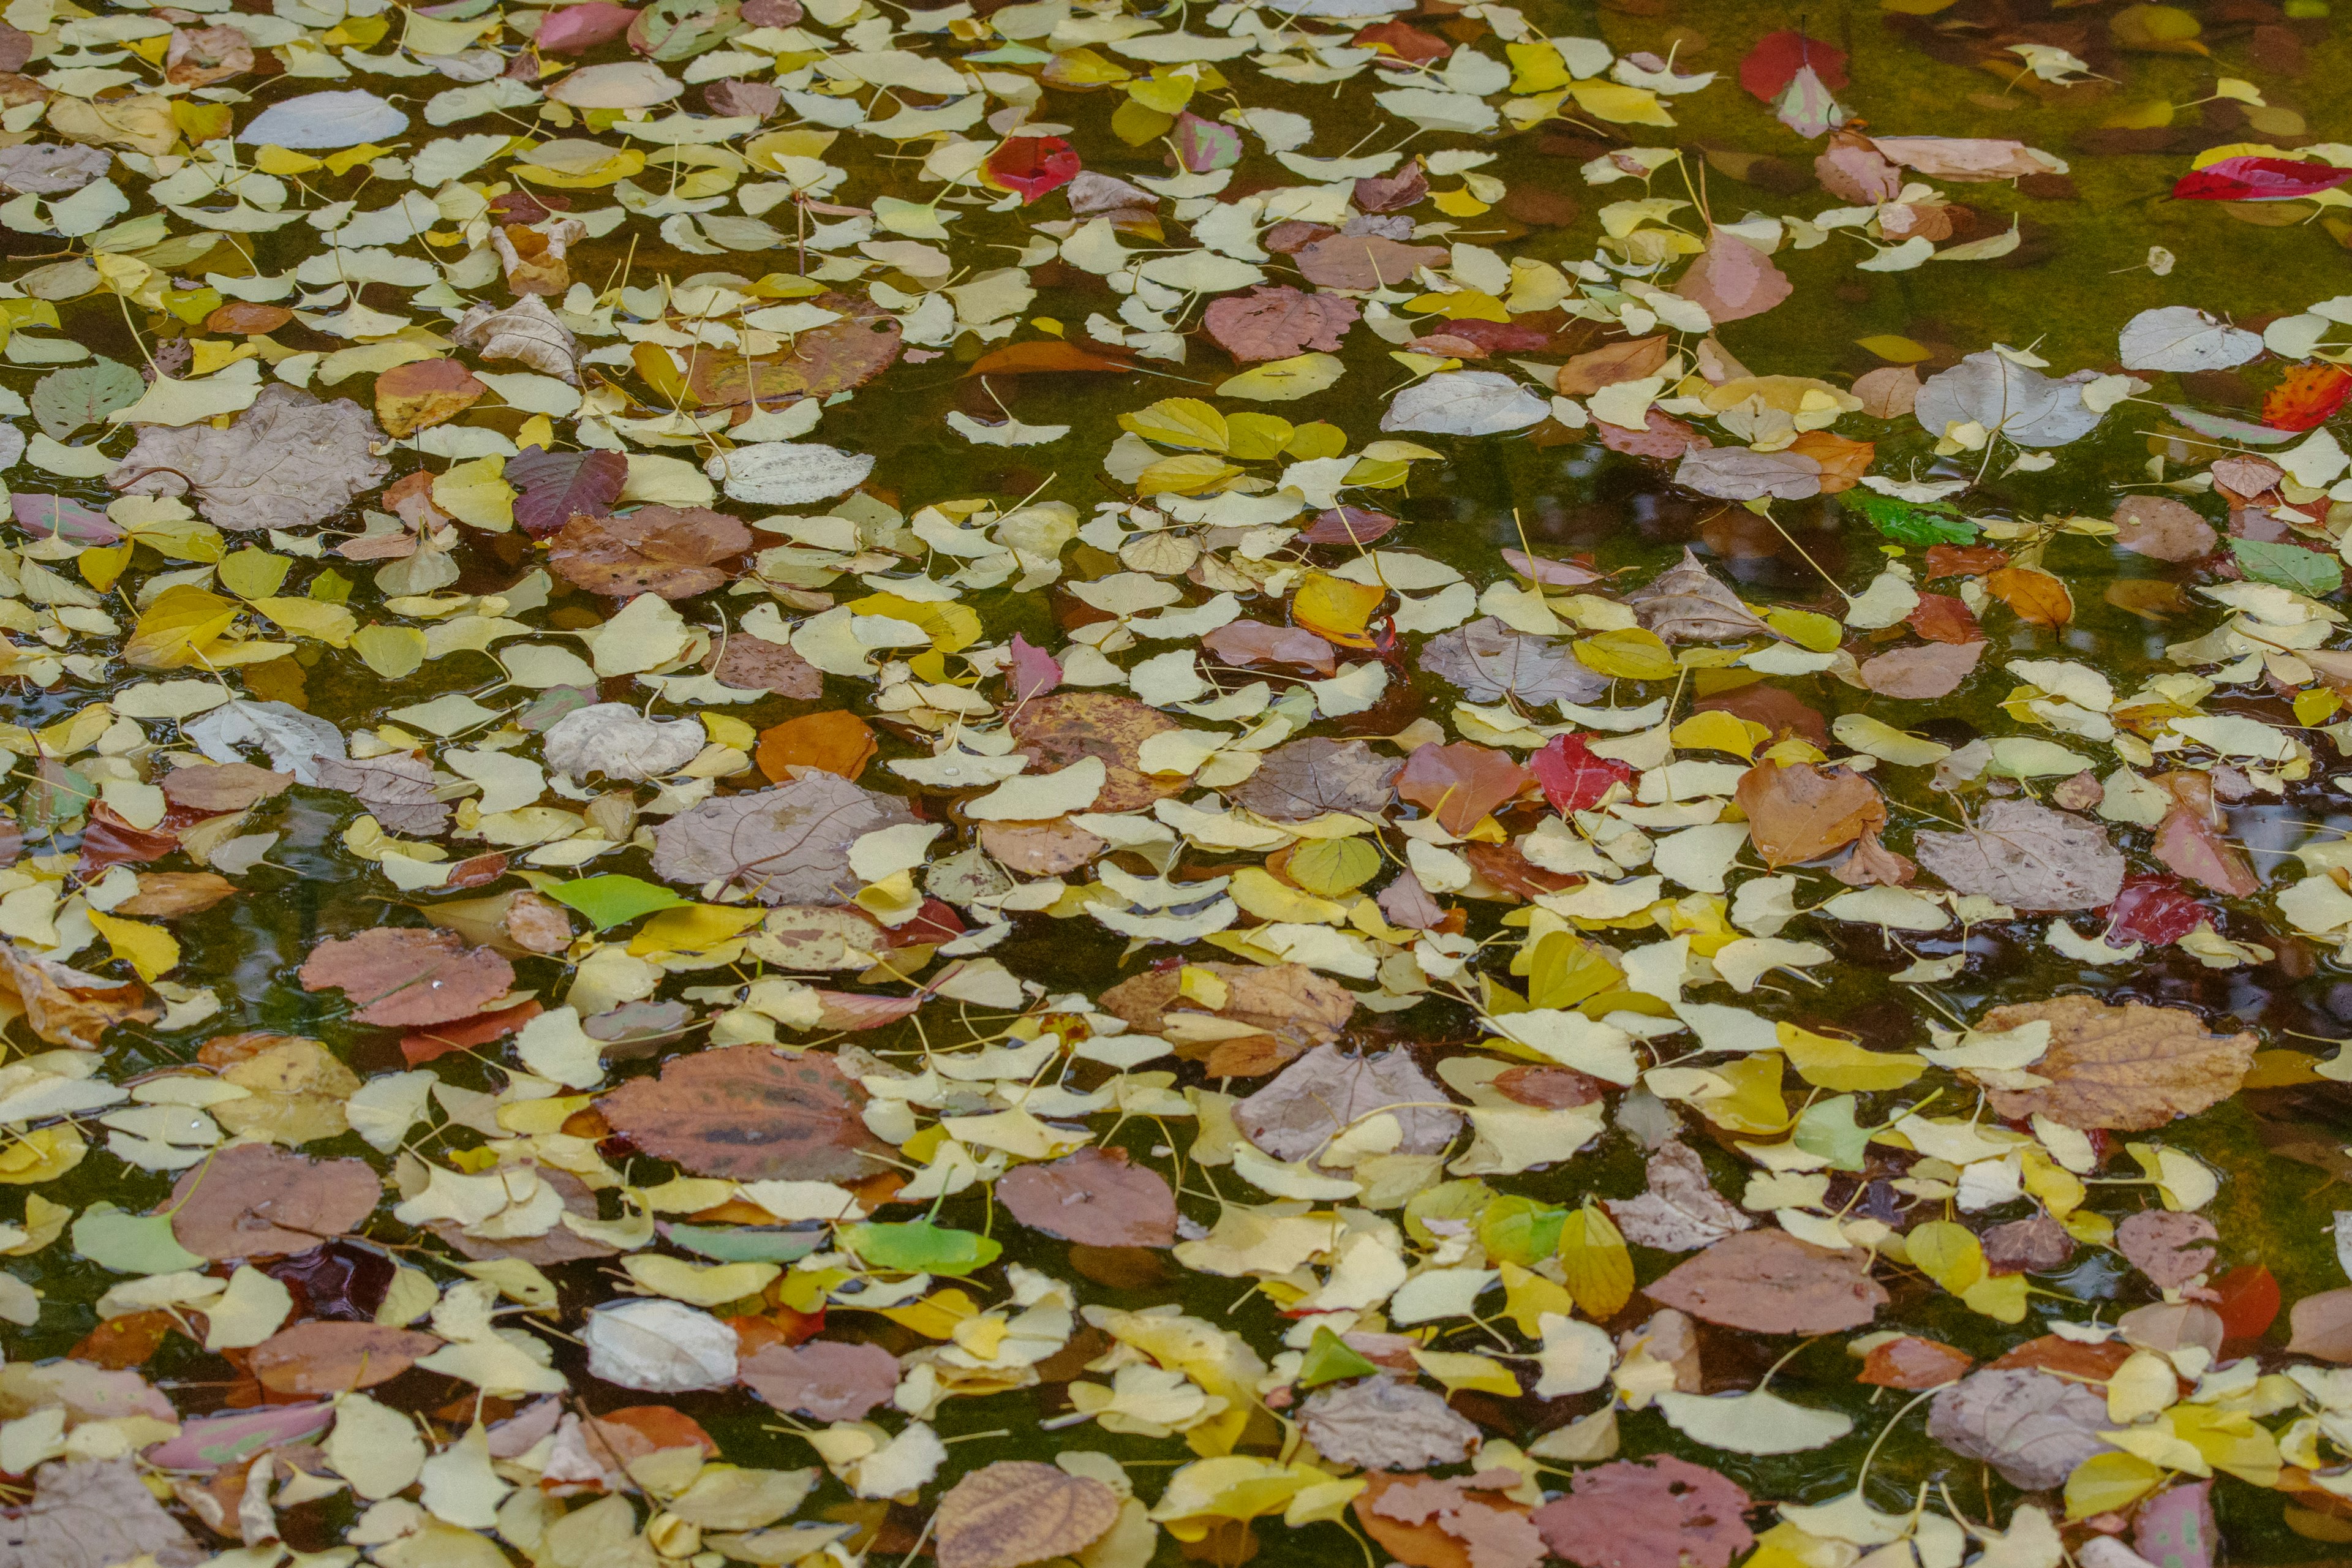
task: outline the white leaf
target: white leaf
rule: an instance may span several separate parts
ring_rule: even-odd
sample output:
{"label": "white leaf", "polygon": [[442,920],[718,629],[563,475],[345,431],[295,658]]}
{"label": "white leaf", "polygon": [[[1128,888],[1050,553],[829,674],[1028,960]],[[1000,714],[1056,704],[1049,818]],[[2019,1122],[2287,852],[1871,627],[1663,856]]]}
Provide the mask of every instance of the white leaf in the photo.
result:
{"label": "white leaf", "polygon": [[746,446],[715,455],[705,463],[705,470],[730,499],[761,504],[784,506],[806,504],[842,496],[864,481],[874,467],[875,458],[820,444],[773,442]]}
{"label": "white leaf", "polygon": [[2265,350],[2263,335],[2225,325],[2203,311],[2183,305],[2147,310],[2134,316],[2120,333],[2120,355],[2126,368],[2182,372],[2230,368],[2248,362]]}
{"label": "white leaf", "polygon": [[1753,1455],[1786,1454],[1818,1448],[1844,1436],[1853,1428],[1852,1420],[1842,1414],[1797,1405],[1765,1390],[1735,1394],[1704,1395],[1670,1392],[1656,1395],[1656,1404],[1669,1424],[1694,1440],[1727,1451]]}
{"label": "white leaf", "polygon": [[273,769],[294,773],[297,782],[316,787],[318,781],[311,761],[320,755],[341,760],[347,756],[344,737],[333,724],[279,701],[255,701],[240,699],[221,706],[183,727],[183,732],[210,760],[222,763],[243,761],[239,747],[258,746],[268,752]]}
{"label": "white leaf", "polygon": [[719,1387],[735,1380],[739,1343],[735,1331],[709,1313],[667,1299],[647,1298],[624,1301],[590,1311],[580,1336],[590,1355],[589,1371],[594,1376],[624,1387],[656,1393],[677,1393]]}
{"label": "white leaf", "polygon": [[241,143],[253,146],[268,145],[304,150],[341,149],[397,137],[409,128],[409,115],[373,93],[360,89],[315,93],[273,104],[249,121],[236,138]]}
{"label": "white leaf", "polygon": [[1418,431],[1466,436],[1486,435],[1526,428],[1549,416],[1549,403],[1528,387],[1497,372],[1473,371],[1440,373],[1400,392],[1381,422],[1383,431]]}

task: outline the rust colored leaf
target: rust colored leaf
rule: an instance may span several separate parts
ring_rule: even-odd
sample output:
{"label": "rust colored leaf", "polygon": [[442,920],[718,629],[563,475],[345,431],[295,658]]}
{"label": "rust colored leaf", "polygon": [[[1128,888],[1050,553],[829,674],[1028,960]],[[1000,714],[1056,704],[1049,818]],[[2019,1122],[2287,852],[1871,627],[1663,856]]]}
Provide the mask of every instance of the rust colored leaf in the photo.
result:
{"label": "rust colored leaf", "polygon": [[1706,248],[1696,258],[1675,287],[1675,292],[1701,306],[1717,325],[1763,313],[1790,297],[1794,286],[1765,253],[1734,235],[1717,229],[1711,233]]}
{"label": "rust colored leaf", "polygon": [[1954,595],[1929,593],[1923,594],[1906,623],[1917,636],[1933,642],[1958,645],[1985,642],[1983,629],[1965,601]]}
{"label": "rust colored leaf", "polygon": [[2029,624],[2051,627],[2064,626],[2074,617],[2073,598],[2063,582],[2049,574],[2032,568],[2008,566],[1991,573],[1986,580],[1988,588]]}
{"label": "rust colored leaf", "polygon": [[1310,350],[1335,353],[1361,312],[1358,302],[1335,294],[1308,293],[1285,285],[1255,288],[1246,296],[1224,296],[1210,303],[1202,321],[1209,335],[1240,363],[1288,358]]}
{"label": "rust colored leaf", "polygon": [[1616,1460],[1576,1472],[1570,1491],[1534,1511],[1533,1521],[1552,1551],[1580,1568],[1726,1568],[1755,1542],[1742,1514],[1753,1504],[1745,1490],[1718,1472],[1670,1456],[1658,1455],[1643,1462]]}
{"label": "rust colored leaf", "polygon": [[1940,1342],[1906,1334],[1874,1346],[1866,1356],[1858,1381],[1867,1384],[1917,1392],[1942,1386],[1967,1373],[1974,1360],[1968,1352]]}
{"label": "rust colored leaf", "polygon": [[2119,526],[2114,542],[2121,548],[2148,557],[2171,562],[2195,560],[2213,552],[2219,538],[2214,527],[2184,502],[2169,497],[2131,496],[2116,506],[2112,520]]}
{"label": "rust colored leaf", "polygon": [[980,826],[978,837],[983,850],[1005,868],[1024,876],[1059,876],[1090,863],[1108,847],[1107,841],[1065,819],[1039,824],[985,823]]}
{"label": "rust colored leaf", "polygon": [[1442,745],[1433,742],[1417,747],[1393,780],[1398,796],[1431,812],[1445,830],[1458,836],[1465,835],[1484,817],[1535,785],[1535,775],[1507,753],[1465,742]]}
{"label": "rust colored leaf", "polygon": [[377,1173],[362,1159],[315,1160],[266,1142],[227,1146],[179,1177],[166,1207],[174,1237],[193,1254],[214,1259],[266,1257],[299,1253],[353,1230],[373,1214],[383,1191]]}
{"label": "rust colored leaf", "polygon": [[164,775],[160,784],[168,801],[175,806],[208,815],[241,810],[279,795],[294,782],[294,773],[275,772],[246,763],[218,764],[176,760],[173,771]]}
{"label": "rust colored leaf", "polygon": [[1408,280],[1417,268],[1445,266],[1451,252],[1443,247],[1415,246],[1376,236],[1335,235],[1311,242],[1294,253],[1293,259],[1307,280],[1319,288],[1355,290],[1374,289]]}
{"label": "rust colored leaf", "polygon": [[736,1180],[852,1180],[875,1173],[873,1156],[884,1150],[859,1118],[866,1094],[829,1057],[814,1053],[789,1058],[766,1047],[750,1045],[712,1049],[668,1061],[659,1077],[634,1079],[597,1102],[606,1122],[648,1154],[672,1162],[696,1174]]}
{"label": "rust colored leaf", "polygon": [[1585,396],[1612,384],[1641,379],[1654,374],[1664,366],[1672,351],[1666,335],[1660,334],[1610,344],[1576,355],[1559,367],[1555,376],[1556,390],[1568,396]]}
{"label": "rust colored leaf", "polygon": [[1958,575],[1975,576],[1986,574],[2008,566],[2009,558],[2006,552],[1992,546],[1937,544],[1929,547],[1927,555],[1927,576],[1931,579]]}
{"label": "rust colored leaf", "polygon": [[763,690],[797,700],[813,700],[823,697],[823,674],[787,644],[776,643],[739,631],[726,638],[722,648],[713,649],[710,672],[723,684],[743,690]]}
{"label": "rust colored leaf", "polygon": [[1857,378],[1851,390],[1864,403],[1862,412],[1872,418],[1893,420],[1912,415],[1921,385],[1915,367],[1908,365],[1893,365],[1874,370]]}
{"label": "rust colored leaf", "polygon": [[789,350],[771,355],[746,357],[740,353],[698,349],[686,375],[692,396],[705,407],[803,397],[825,397],[863,384],[886,370],[898,358],[902,339],[898,322],[864,297],[826,292],[806,301],[845,317],[794,335]]}
{"label": "rust colored leaf", "polygon": [[2177,874],[2228,897],[2247,898],[2261,890],[2263,883],[2242,851],[2226,841],[2200,814],[2177,805],[2161,822],[2152,848],[2158,858]]}
{"label": "rust colored leaf", "polygon": [[1920,646],[1898,648],[1864,662],[1859,671],[1864,686],[1883,695],[1902,700],[1923,700],[1944,697],[1958,688],[1975,669],[1988,644],[1981,640],[1964,643],[1932,642]]}
{"label": "rust colored leaf", "polygon": [[1213,658],[1232,665],[1287,664],[1328,677],[1336,672],[1336,657],[1332,645],[1302,627],[1278,626],[1243,618],[1209,632],[1202,642]]}
{"label": "rust colored leaf", "polygon": [[771,1342],[742,1361],[738,1373],[741,1380],[762,1401],[775,1408],[825,1421],[856,1421],[890,1398],[902,1373],[898,1358],[879,1345],[817,1339],[797,1345]]}
{"label": "rust colored leaf", "polygon": [[1802,432],[1786,450],[1811,459],[1821,466],[1820,493],[1835,494],[1854,488],[1868,470],[1875,453],[1875,443],[1849,439],[1826,429]]}
{"label": "rust colored leaf", "polygon": [[2209,1033],[2193,1012],[2132,1002],[2116,1006],[2083,994],[1993,1008],[1978,1022],[1979,1031],[1998,1032],[2044,1020],[2053,1027],[2050,1050],[2031,1070],[2051,1082],[2032,1089],[1988,1089],[1998,1113],[2019,1120],[2039,1113],[2073,1128],[2143,1131],[2207,1109],[2235,1094],[2252,1066],[2258,1037],[2248,1030],[2226,1037]]}
{"label": "rust colored leaf", "polygon": [[1822,1333],[1865,1326],[1889,1297],[1869,1274],[1867,1256],[1857,1250],[1833,1251],[1809,1244],[1780,1229],[1740,1232],[1717,1242],[1643,1289],[1652,1300],[1710,1322],[1759,1333]]}
{"label": "rust colored leaf", "polygon": [[1139,772],[1139,746],[1149,736],[1178,727],[1178,721],[1134,699],[1109,693],[1080,690],[1055,692],[1023,705],[1008,721],[1018,748],[1040,772],[1061,768],[1089,755],[1100,758],[1107,765],[1107,780],[1092,808],[1100,813],[1147,810],[1155,800],[1183,791],[1186,781],[1158,778]]}
{"label": "rust colored leaf", "polygon": [[814,768],[854,782],[879,751],[873,730],[856,715],[842,710],[800,716],[761,732],[754,759],[769,780],[781,783],[793,776],[790,768]]}
{"label": "rust colored leaf", "polygon": [[322,1321],[299,1323],[284,1330],[253,1349],[247,1365],[266,1389],[283,1395],[331,1394],[374,1386],[401,1374],[443,1342],[433,1335],[371,1322]]}
{"label": "rust colored leaf", "polygon": [[382,372],[375,384],[374,403],[377,416],[387,434],[402,438],[419,429],[444,423],[478,401],[488,389],[460,363],[445,357],[410,362]]}
{"label": "rust colored leaf", "polygon": [[1766,762],[1747,772],[1737,787],[1736,800],[1749,820],[1750,837],[1769,867],[1776,868],[1817,858],[1885,826],[1888,817],[1883,795],[1866,777],[1844,768],[1820,769],[1807,763],[1785,764]]}
{"label": "rust colored leaf", "polygon": [[548,562],[558,574],[593,592],[622,599],[650,592],[669,600],[686,599],[724,585],[733,574],[720,565],[740,556],[752,544],[750,531],[735,518],[707,510],[647,506],[620,517],[574,516],[553,539]]}
{"label": "rust colored leaf", "polygon": [[2160,1289],[2170,1289],[2186,1285],[2210,1269],[2214,1262],[2219,1234],[2210,1221],[2200,1215],[2153,1209],[2133,1213],[2117,1225],[2114,1239],[2116,1249]]}
{"label": "rust colored leaf", "polygon": [[1120,1496],[1105,1482],[1033,1461],[1001,1460],[967,1474],[940,1501],[936,1521],[939,1568],[1013,1568],[1078,1552],[1106,1534],[1119,1518]]}
{"label": "rust colored leaf", "polygon": [[342,989],[352,1003],[354,1022],[390,1026],[415,1026],[447,1022],[471,1016],[512,987],[515,973],[506,959],[487,949],[468,946],[451,931],[385,927],[328,942],[314,950],[299,973],[305,990]]}
{"label": "rust colored leaf", "polygon": [[1051,1163],[1021,1165],[997,1182],[996,1197],[1022,1224],[1062,1239],[1087,1246],[1164,1247],[1173,1244],[1178,1214],[1172,1192],[1159,1173],[1131,1164],[1124,1150],[1087,1148]]}
{"label": "rust colored leaf", "polygon": [[2290,1308],[2291,1338],[2288,1353],[2308,1355],[2340,1363],[2352,1363],[2352,1288],[2342,1288],[2301,1298]]}
{"label": "rust colored leaf", "polygon": [[208,910],[236,892],[236,885],[215,873],[145,872],[139,874],[137,893],[113,908],[112,913],[127,916],[167,919]]}
{"label": "rust colored leaf", "polygon": [[1187,1020],[1241,1026],[1286,1044],[1287,1052],[1255,1070],[1266,1071],[1313,1046],[1336,1039],[1356,1008],[1357,997],[1346,987],[1301,964],[1261,966],[1206,962],[1192,965],[1224,983],[1229,989],[1222,1005],[1213,1009],[1180,994],[1181,974],[1175,971],[1148,972],[1113,986],[1100,995],[1101,1005],[1141,1031],[1185,1040]]}
{"label": "rust colored leaf", "polygon": [[293,319],[293,311],[282,306],[238,300],[231,300],[215,309],[205,319],[205,331],[217,333],[250,335],[272,332]]}

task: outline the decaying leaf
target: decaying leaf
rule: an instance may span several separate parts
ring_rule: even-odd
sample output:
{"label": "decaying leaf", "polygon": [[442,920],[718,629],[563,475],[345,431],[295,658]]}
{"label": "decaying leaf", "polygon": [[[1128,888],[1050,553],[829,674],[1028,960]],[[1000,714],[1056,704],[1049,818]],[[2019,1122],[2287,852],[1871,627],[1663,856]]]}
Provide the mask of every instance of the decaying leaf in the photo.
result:
{"label": "decaying leaf", "polygon": [[1286,286],[1259,287],[1246,296],[1226,296],[1212,302],[1202,319],[1209,334],[1240,363],[1284,359],[1309,351],[1335,353],[1361,310],[1354,300],[1334,294],[1308,293]]}
{"label": "decaying leaf", "polygon": [[672,1059],[658,1077],[635,1078],[598,1101],[607,1123],[650,1155],[672,1161],[693,1173],[735,1180],[835,1181],[863,1178],[878,1169],[869,1157],[883,1151],[858,1115],[866,1095],[828,1057],[812,1053],[791,1058],[761,1046],[737,1046]]}
{"label": "decaying leaf", "polygon": [[1050,1163],[1021,1165],[998,1183],[995,1195],[1022,1224],[1065,1240],[1089,1247],[1168,1247],[1174,1241],[1178,1215],[1174,1197],[1164,1179],[1154,1171],[1131,1163],[1123,1151],[1087,1148]]}
{"label": "decaying leaf", "polygon": [[1568,1492],[1536,1510],[1532,1519],[1550,1549],[1580,1568],[1726,1568],[1755,1542],[1742,1516],[1752,1501],[1742,1489],[1719,1473],[1666,1454],[1641,1462],[1619,1460],[1578,1471]]}
{"label": "decaying leaf", "polygon": [[1100,1005],[1138,1029],[1175,1039],[1218,1042],[1219,1052],[1232,1051],[1232,1058],[1222,1065],[1212,1057],[1212,1074],[1265,1073],[1315,1047],[1336,1039],[1358,1005],[1356,995],[1345,986],[1302,965],[1254,966],[1211,962],[1192,965],[1226,988],[1214,1007],[1198,1000],[1205,987],[1187,994],[1179,971],[1141,973],[1102,993]]}
{"label": "decaying leaf", "polygon": [[1308,1441],[1328,1459],[1370,1469],[1414,1470],[1461,1462],[1479,1439],[1477,1427],[1450,1408],[1441,1395],[1414,1384],[1379,1375],[1318,1391],[1301,1405],[1297,1420]]}
{"label": "decaying leaf", "polygon": [[849,866],[850,846],[866,833],[915,819],[898,797],[865,790],[836,775],[810,770],[771,789],[718,797],[680,814],[656,828],[652,868],[665,880],[698,885],[738,881],[764,903],[832,904],[847,902],[859,883]]}
{"label": "decaying leaf", "polygon": [[1623,599],[1627,607],[1634,611],[1643,626],[1669,642],[1717,642],[1770,634],[1769,627],[1700,563],[1695,552],[1686,547],[1682,561]]}
{"label": "decaying leaf", "polygon": [[2038,1114],[2079,1129],[2147,1130],[2209,1108],[2235,1093],[2252,1067],[2258,1038],[2249,1030],[2228,1036],[2209,1033],[2196,1015],[2186,1010],[2132,1002],[2114,1005],[2083,994],[1992,1008],[1977,1023],[1979,1032],[1998,1033],[2044,1021],[2051,1026],[2051,1048],[2031,1069],[2050,1083],[2028,1089],[1990,1089],[1989,1098],[2001,1115],[2020,1118]]}
{"label": "decaying leaf", "polygon": [[1234,804],[1276,822],[1304,822],[1330,812],[1377,814],[1394,797],[1393,783],[1403,763],[1397,759],[1378,757],[1365,742],[1314,737],[1287,742],[1267,752],[1256,771],[1234,794]]}
{"label": "decaying leaf", "polygon": [[261,1142],[227,1147],[185,1173],[174,1186],[168,1207],[173,1237],[192,1253],[215,1259],[268,1257],[303,1252],[355,1228],[373,1213],[383,1189],[377,1175],[363,1160],[349,1159],[317,1161]]}
{"label": "decaying leaf", "polygon": [[999,1460],[969,1473],[940,1499],[936,1524],[940,1568],[1012,1568],[1077,1553],[1107,1533],[1119,1517],[1120,1497],[1104,1481],[1032,1461]]}
{"label": "decaying leaf", "polygon": [[1819,769],[1805,763],[1782,764],[1766,762],[1747,772],[1739,782],[1735,798],[1748,817],[1750,837],[1765,863],[1774,868],[1818,858],[1866,835],[1875,835],[1888,821],[1885,799],[1867,777],[1844,768]]}
{"label": "decaying leaf", "polygon": [[189,496],[205,521],[231,531],[300,530],[326,520],[360,495],[383,483],[391,465],[369,451],[383,437],[369,415],[346,398],[322,402],[293,387],[272,383],[224,430],[204,424],[177,426],[142,426],[132,449],[106,476],[110,487],[132,495]]}
{"label": "decaying leaf", "polygon": [[305,990],[342,989],[353,1003],[352,1021],[377,1025],[407,1026],[436,1024],[469,1016],[509,991],[515,978],[508,960],[486,949],[470,947],[449,931],[383,927],[320,944],[299,972]]}
{"label": "decaying leaf", "polygon": [[1421,651],[1422,668],[1456,684],[1473,702],[1490,703],[1512,700],[1538,707],[1561,701],[1582,704],[1594,701],[1607,692],[1608,679],[1574,658],[1564,646],[1515,629],[1492,617],[1484,617],[1430,639]]}
{"label": "decaying leaf", "polygon": [[0,1516],[0,1564],[7,1568],[109,1568],[133,1561],[152,1562],[159,1568],[193,1568],[208,1559],[209,1552],[147,1489],[131,1458],[70,1458],[42,1466],[36,1473],[33,1495],[25,1508]]}
{"label": "decaying leaf", "polygon": [[1868,1324],[1889,1298],[1885,1289],[1870,1278],[1867,1255],[1856,1250],[1834,1251],[1810,1244],[1776,1228],[1729,1235],[1643,1289],[1651,1299],[1708,1321],[1760,1333],[1833,1332]]}
{"label": "decaying leaf", "polygon": [[857,1421],[892,1395],[902,1372],[898,1358],[877,1344],[820,1340],[796,1346],[772,1342],[741,1360],[739,1377],[760,1399],[775,1408],[825,1421]]}
{"label": "decaying leaf", "polygon": [[551,542],[549,563],[561,576],[593,592],[623,599],[648,592],[671,601],[689,598],[724,585],[731,575],[721,564],[741,555],[751,544],[751,531],[735,518],[707,510],[650,506],[616,516],[574,516]]}
{"label": "decaying leaf", "polygon": [[1318,1045],[1234,1109],[1234,1121],[1255,1146],[1278,1159],[1292,1162],[1309,1160],[1374,1116],[1393,1116],[1402,1134],[1390,1148],[1398,1153],[1436,1153],[1450,1144],[1461,1127],[1461,1116],[1446,1108],[1446,1093],[1422,1072],[1406,1051],[1390,1051],[1355,1058],[1328,1044]]}
{"label": "decaying leaf", "polygon": [[1055,692],[1023,704],[1007,721],[1020,750],[1038,771],[1062,768],[1085,757],[1097,757],[1107,764],[1107,779],[1091,809],[1105,813],[1146,809],[1155,800],[1181,790],[1182,781],[1155,777],[1140,771],[1139,747],[1150,736],[1178,727],[1176,720],[1134,699],[1100,691]]}
{"label": "decaying leaf", "polygon": [[2126,862],[2095,821],[2053,810],[2024,798],[1997,800],[1985,806],[1970,827],[1956,832],[1922,830],[1915,836],[1915,855],[1922,866],[1958,892],[1984,895],[2021,910],[2047,911],[2101,908],[2114,902],[2121,888]]}
{"label": "decaying leaf", "polygon": [[2200,1215],[2153,1209],[2131,1214],[2116,1226],[2115,1242],[2117,1250],[2160,1289],[2170,1289],[2185,1285],[2207,1271],[2214,1262],[2218,1233],[2211,1221]]}
{"label": "decaying leaf", "polygon": [[1937,1394],[1929,1406],[1928,1434],[1958,1455],[1989,1462],[2006,1479],[2023,1490],[2038,1490],[2060,1485],[2080,1462],[2111,1447],[2099,1434],[2110,1426],[2105,1399],[2093,1387],[2042,1371],[2021,1368],[1978,1371]]}
{"label": "decaying leaf", "polygon": [[1652,1153],[1645,1166],[1649,1190],[1631,1199],[1605,1200],[1604,1205],[1626,1240],[1635,1245],[1679,1253],[1704,1247],[1752,1226],[1752,1218],[1714,1191],[1698,1154],[1680,1141],[1670,1141]]}

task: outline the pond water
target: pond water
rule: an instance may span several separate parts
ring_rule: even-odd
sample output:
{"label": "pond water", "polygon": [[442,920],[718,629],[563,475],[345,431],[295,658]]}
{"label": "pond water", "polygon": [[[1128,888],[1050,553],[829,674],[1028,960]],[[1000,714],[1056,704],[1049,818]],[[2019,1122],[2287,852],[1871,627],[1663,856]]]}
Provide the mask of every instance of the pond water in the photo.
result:
{"label": "pond water", "polygon": [[2339,142],[2352,51],[2327,4],[1884,0],[1789,13],[1729,3],[1209,5],[665,0],[650,5],[15,0],[0,15],[0,479],[8,486],[0,1083],[0,1563],[915,1563],[950,1568],[1402,1562],[1417,1568],[2052,1568],[2340,1563],[2352,1541],[2352,721],[2343,592],[2352,142]]}

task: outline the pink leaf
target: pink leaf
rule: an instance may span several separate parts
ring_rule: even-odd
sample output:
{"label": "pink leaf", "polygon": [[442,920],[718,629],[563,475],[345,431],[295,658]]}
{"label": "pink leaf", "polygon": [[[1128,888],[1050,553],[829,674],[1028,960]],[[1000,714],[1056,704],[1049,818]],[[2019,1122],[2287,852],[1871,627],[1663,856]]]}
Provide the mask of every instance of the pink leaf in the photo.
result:
{"label": "pink leaf", "polygon": [[626,33],[638,14],[634,10],[602,0],[590,1],[548,12],[533,40],[539,54],[580,54]]}
{"label": "pink leaf", "polygon": [[2243,202],[2280,201],[2295,199],[2334,188],[2352,178],[2352,170],[2304,161],[2257,156],[2237,156],[2221,160],[2181,176],[2171,192],[2175,199]]}
{"label": "pink leaf", "polygon": [[1063,673],[1061,667],[1047,652],[1030,644],[1016,632],[1011,643],[1010,666],[1013,693],[1016,701],[1026,701],[1051,692],[1061,684]]}

